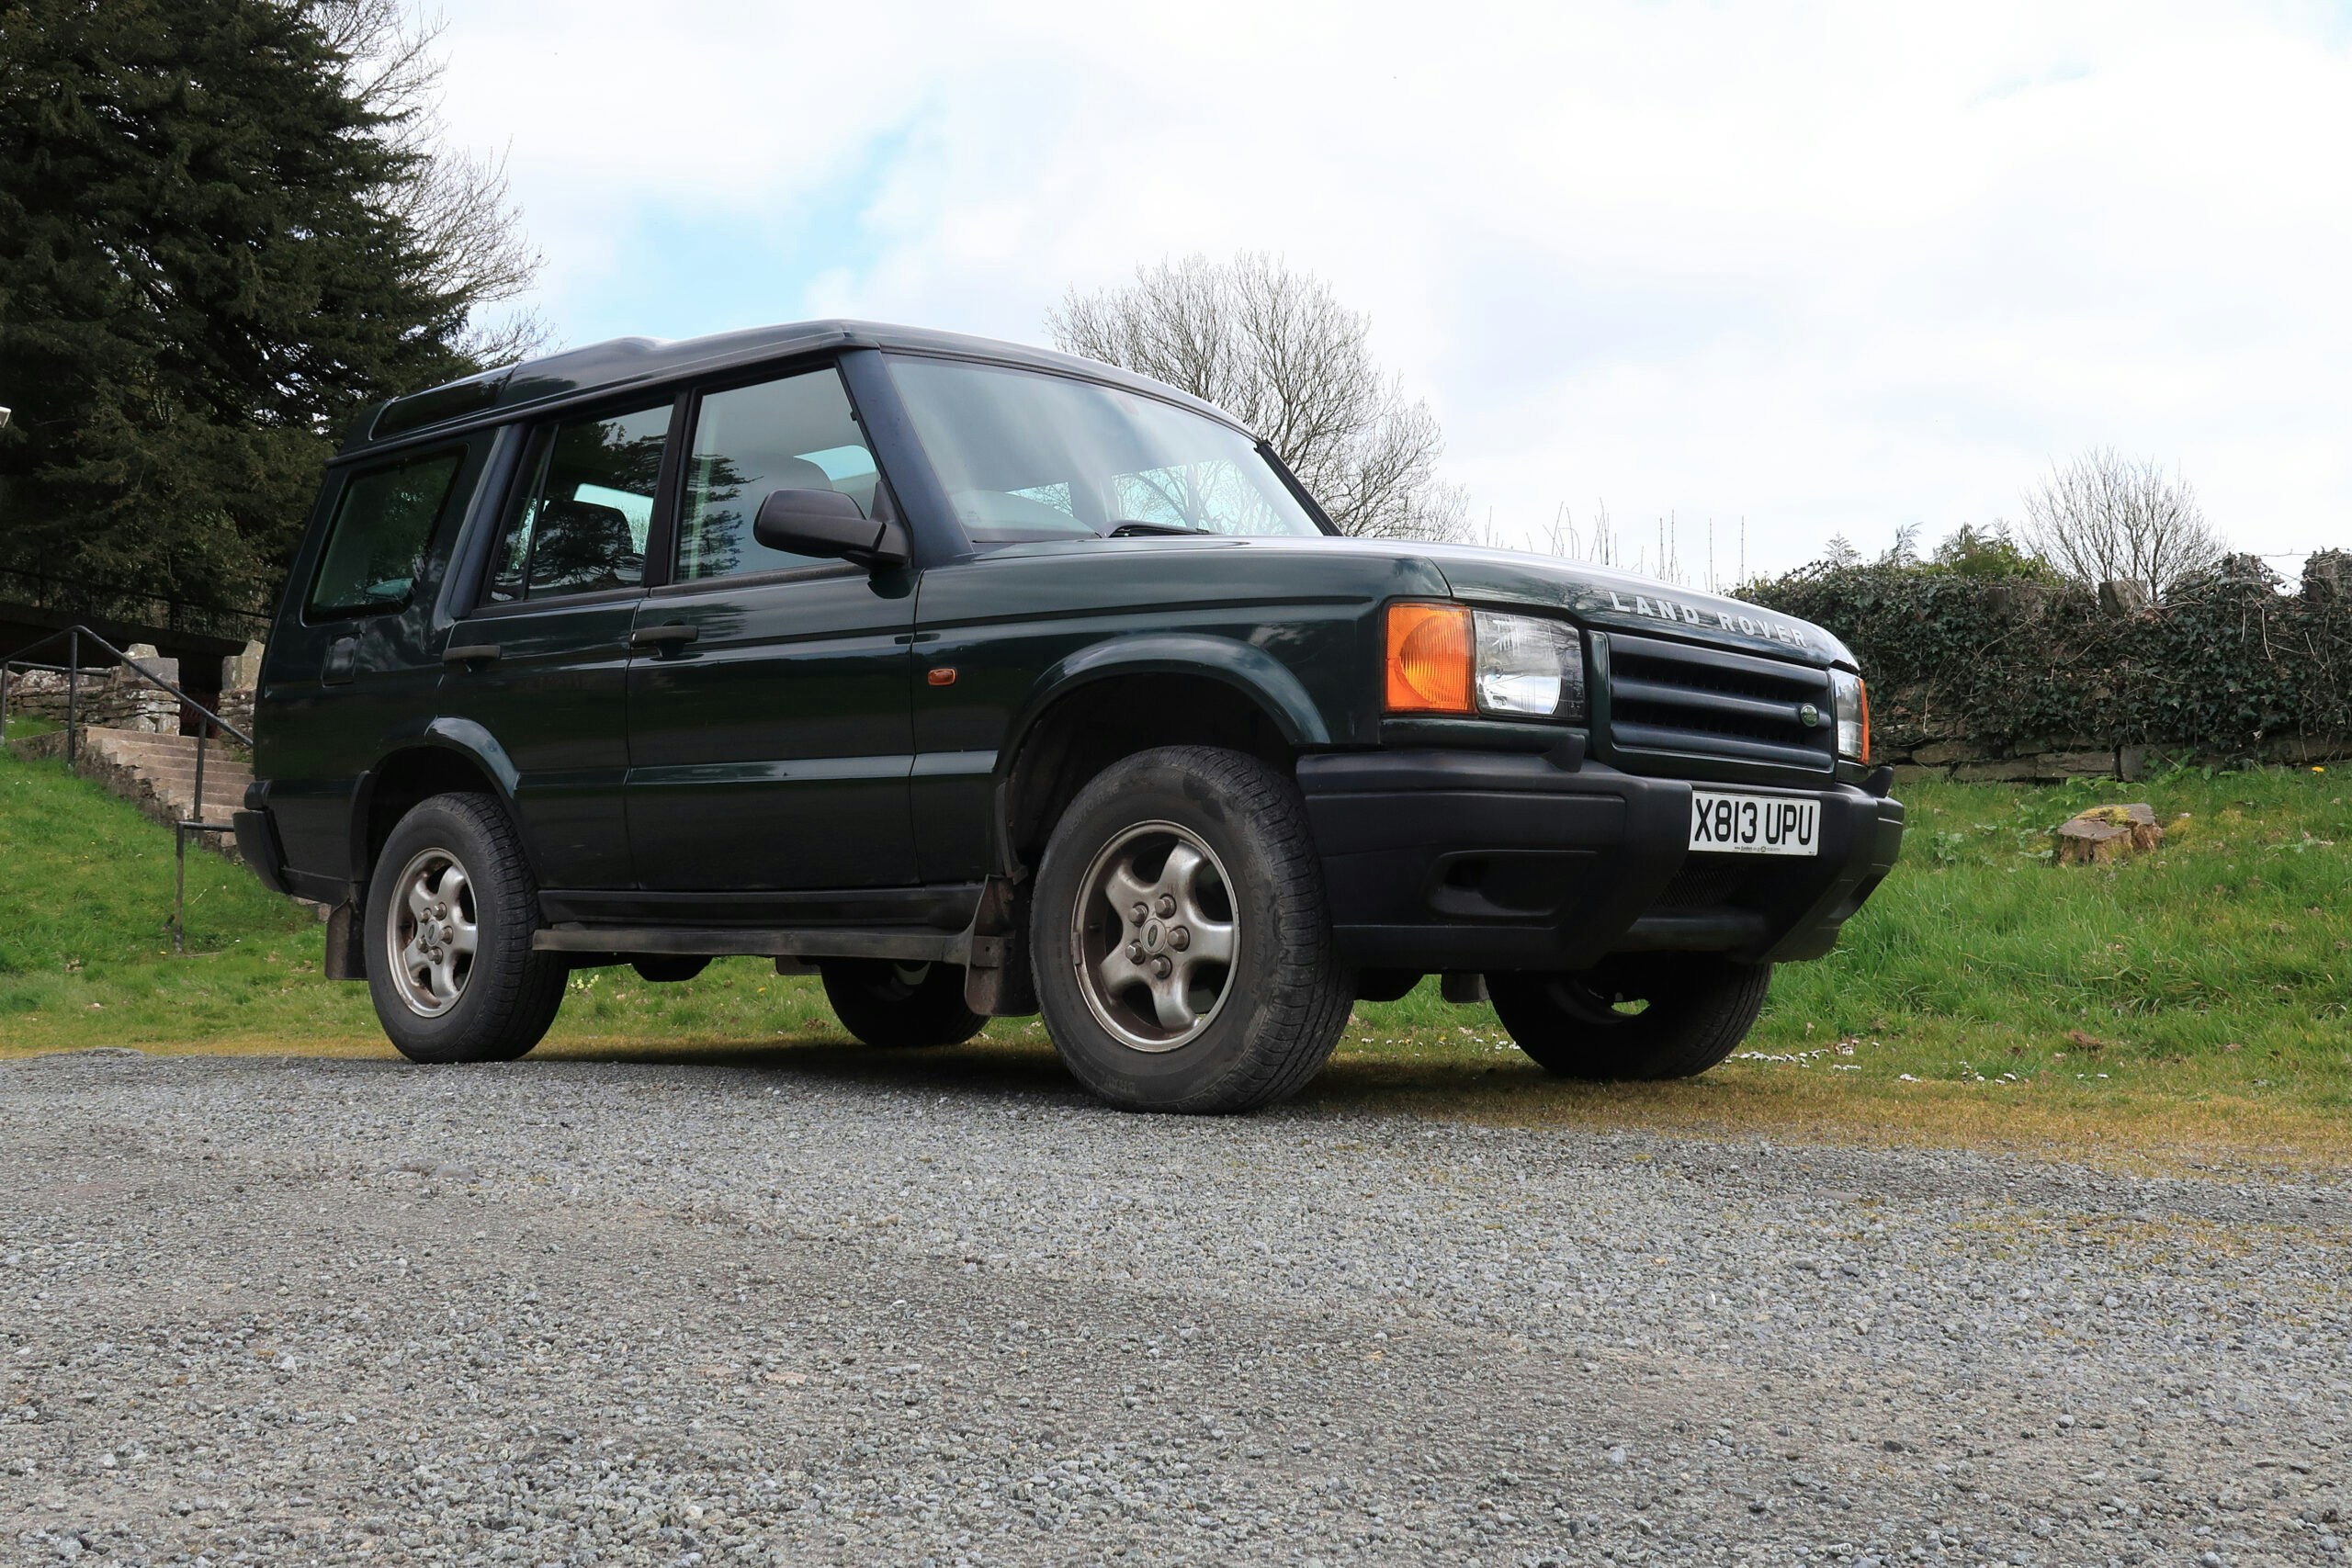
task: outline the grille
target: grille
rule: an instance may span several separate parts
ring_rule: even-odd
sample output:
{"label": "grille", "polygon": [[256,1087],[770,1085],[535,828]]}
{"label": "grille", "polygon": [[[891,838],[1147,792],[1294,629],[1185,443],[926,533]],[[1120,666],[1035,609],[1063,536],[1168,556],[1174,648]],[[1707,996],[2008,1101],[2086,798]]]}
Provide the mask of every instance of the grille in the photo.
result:
{"label": "grille", "polygon": [[[1836,729],[1827,672],[1818,669],[1662,640],[1611,633],[1609,639],[1610,735],[1618,750],[1721,758],[1826,774],[1834,769]],[[1809,728],[1800,718],[1800,708],[1812,704],[1818,717]]]}
{"label": "grille", "polygon": [[1740,857],[1692,855],[1663,888],[1654,907],[1663,909],[1699,908],[1731,903],[1743,887],[1751,868],[1736,863]]}

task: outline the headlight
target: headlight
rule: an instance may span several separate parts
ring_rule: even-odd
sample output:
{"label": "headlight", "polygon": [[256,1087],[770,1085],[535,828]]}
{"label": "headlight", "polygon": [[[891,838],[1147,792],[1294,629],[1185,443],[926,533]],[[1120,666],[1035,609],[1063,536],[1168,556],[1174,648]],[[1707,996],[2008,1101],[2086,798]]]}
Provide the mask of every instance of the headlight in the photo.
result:
{"label": "headlight", "polygon": [[1478,706],[1485,713],[1544,717],[1583,716],[1585,705],[1583,661],[1578,639],[1571,626],[1554,621],[1480,611],[1474,614],[1476,650],[1476,694]]}
{"label": "headlight", "polygon": [[1389,607],[1386,625],[1385,699],[1390,712],[1464,714],[1580,720],[1587,712],[1582,648],[1577,630],[1564,622],[1469,609],[1451,604],[1397,603]]}
{"label": "headlight", "polygon": [[1859,675],[1837,670],[1830,671],[1838,756],[1858,762],[1868,762],[1870,752],[1870,719],[1866,685]]}

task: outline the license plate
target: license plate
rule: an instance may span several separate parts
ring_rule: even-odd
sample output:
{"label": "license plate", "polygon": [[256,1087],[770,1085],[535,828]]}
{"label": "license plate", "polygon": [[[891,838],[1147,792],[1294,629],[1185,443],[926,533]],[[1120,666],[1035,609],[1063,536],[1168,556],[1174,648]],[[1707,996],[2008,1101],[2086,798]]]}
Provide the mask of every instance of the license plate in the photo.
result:
{"label": "license plate", "polygon": [[1693,852],[1803,856],[1817,856],[1820,803],[1814,799],[1754,796],[1693,789],[1689,849]]}

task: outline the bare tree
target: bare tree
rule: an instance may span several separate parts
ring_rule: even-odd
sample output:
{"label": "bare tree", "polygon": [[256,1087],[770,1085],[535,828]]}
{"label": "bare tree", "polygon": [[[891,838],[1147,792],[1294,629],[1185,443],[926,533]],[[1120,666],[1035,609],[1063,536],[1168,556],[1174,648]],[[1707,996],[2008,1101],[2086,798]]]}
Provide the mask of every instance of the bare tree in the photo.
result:
{"label": "bare tree", "polygon": [[2222,555],[2222,543],[2206,522],[2193,488],[2177,474],[2168,476],[2154,460],[2128,460],[2110,448],[2098,448],[2053,469],[2041,485],[2025,495],[2024,541],[2058,573],[2091,586],[2116,581],[2139,584],[2153,602],[2161,601],[2185,576],[2213,567]]}
{"label": "bare tree", "polygon": [[314,17],[345,60],[359,103],[382,119],[384,140],[419,161],[419,175],[384,191],[386,203],[419,240],[428,286],[466,308],[468,326],[456,346],[485,366],[512,361],[543,347],[552,334],[535,310],[491,310],[525,294],[535,281],[545,259],[525,235],[507,176],[505,156],[472,152],[450,146],[439,113],[439,88],[446,63],[435,49],[445,24],[422,16],[408,0],[312,0]]}
{"label": "bare tree", "polygon": [[1556,508],[1554,519],[1540,530],[1540,547],[1537,552],[1566,559],[1577,559],[1603,565],[1620,565],[1622,553],[1615,526],[1604,502],[1596,501],[1589,536],[1577,527],[1568,505],[1564,502]]}
{"label": "bare tree", "polygon": [[1227,409],[1266,439],[1344,532],[1358,536],[1458,539],[1468,530],[1464,493],[1434,474],[1443,438],[1426,401],[1407,401],[1398,380],[1383,376],[1368,355],[1368,319],[1340,305],[1324,281],[1257,253],[1219,263],[1200,255],[1138,268],[1134,284],[1087,294],[1072,288],[1047,318],[1047,329],[1059,349],[1134,369]]}

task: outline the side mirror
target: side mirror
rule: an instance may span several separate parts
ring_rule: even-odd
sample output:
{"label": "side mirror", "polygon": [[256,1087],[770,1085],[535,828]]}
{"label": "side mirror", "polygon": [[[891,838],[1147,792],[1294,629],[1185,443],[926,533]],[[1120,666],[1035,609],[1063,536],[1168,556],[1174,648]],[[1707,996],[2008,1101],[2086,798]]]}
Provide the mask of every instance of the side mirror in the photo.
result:
{"label": "side mirror", "polygon": [[905,565],[910,557],[904,529],[896,520],[865,517],[850,496],[831,490],[777,489],[765,496],[754,519],[753,536],[760,545],[780,552],[816,557],[837,557],[874,570]]}

